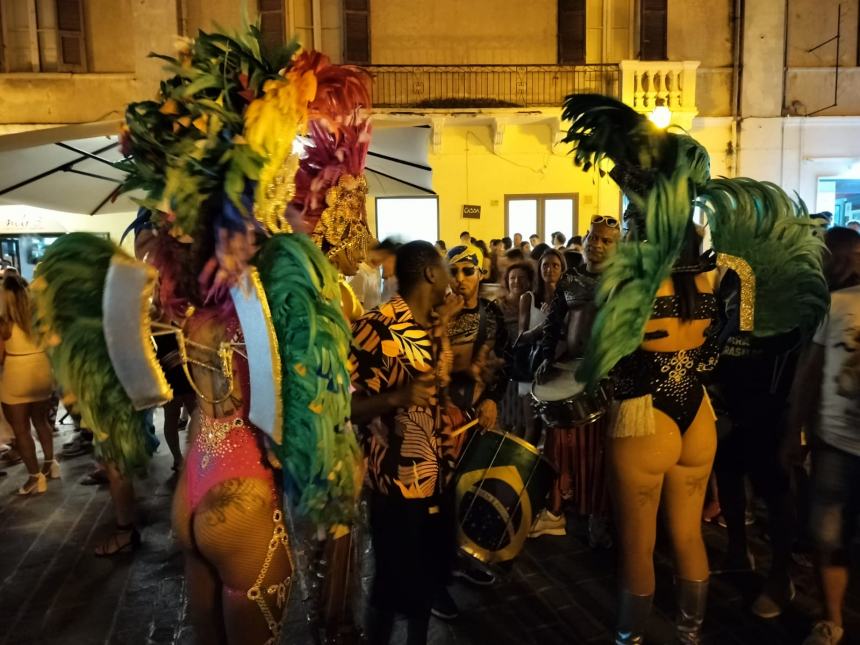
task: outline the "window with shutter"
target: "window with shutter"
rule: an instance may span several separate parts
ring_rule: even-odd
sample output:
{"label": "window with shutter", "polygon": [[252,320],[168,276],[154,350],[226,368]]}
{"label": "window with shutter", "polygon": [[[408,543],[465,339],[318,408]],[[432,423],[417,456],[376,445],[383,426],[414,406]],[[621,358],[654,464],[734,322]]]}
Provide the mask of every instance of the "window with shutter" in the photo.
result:
{"label": "window with shutter", "polygon": [[57,69],[64,71],[85,71],[86,67],[83,9],[83,0],[56,0],[57,55]]}
{"label": "window with shutter", "polygon": [[667,0],[641,0],[640,31],[640,60],[666,60],[667,56]]}
{"label": "window with shutter", "polygon": [[586,0],[558,0],[558,64],[581,64],[585,62],[586,56],[585,48],[586,38]]}
{"label": "window with shutter", "polygon": [[259,0],[259,6],[260,28],[265,46],[271,50],[283,45],[286,41],[286,30],[285,19],[284,0]]}
{"label": "window with shutter", "polygon": [[370,64],[370,39],[369,0],[344,0],[344,62],[362,65]]}

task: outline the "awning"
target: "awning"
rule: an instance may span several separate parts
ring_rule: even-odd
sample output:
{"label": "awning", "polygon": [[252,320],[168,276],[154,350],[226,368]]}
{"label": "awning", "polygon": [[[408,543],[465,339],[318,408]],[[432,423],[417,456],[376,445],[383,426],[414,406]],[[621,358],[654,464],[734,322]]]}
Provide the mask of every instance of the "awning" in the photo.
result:
{"label": "awning", "polygon": [[[66,126],[0,136],[0,204],[22,204],[66,212],[91,215],[136,212],[137,206],[128,195],[116,196],[123,174],[110,164],[121,159],[118,141],[119,120]],[[432,188],[432,171],[427,162],[430,132],[427,127],[393,127],[374,130],[366,168],[370,194],[377,196],[387,195],[394,196],[436,195]]]}
{"label": "awning", "polygon": [[436,194],[432,189],[432,169],[427,163],[429,148],[430,129],[426,127],[389,127],[387,128],[374,128],[366,165],[366,172],[370,194],[378,196],[386,195],[395,196],[432,195]]}
{"label": "awning", "polygon": [[0,136],[0,203],[32,205],[53,210],[89,215],[134,212],[138,208],[128,195],[116,196],[123,173],[113,168],[112,163],[121,159],[118,141],[119,121],[105,121],[85,124],[65,126]]}

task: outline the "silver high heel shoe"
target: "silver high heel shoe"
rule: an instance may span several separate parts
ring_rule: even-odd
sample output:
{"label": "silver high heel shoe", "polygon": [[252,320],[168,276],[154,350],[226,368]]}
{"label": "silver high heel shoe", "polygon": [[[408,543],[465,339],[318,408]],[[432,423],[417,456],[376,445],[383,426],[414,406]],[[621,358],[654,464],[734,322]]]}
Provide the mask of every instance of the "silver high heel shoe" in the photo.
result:
{"label": "silver high heel shoe", "polygon": [[652,607],[653,594],[645,595],[636,595],[622,589],[619,595],[617,624],[614,641],[615,645],[642,645],[644,641],[644,630]]}
{"label": "silver high heel shoe", "polygon": [[678,642],[684,645],[699,645],[701,641],[701,628],[703,623],[707,602],[708,580],[696,581],[676,579],[676,586],[678,594],[678,615],[676,621],[676,630]]}

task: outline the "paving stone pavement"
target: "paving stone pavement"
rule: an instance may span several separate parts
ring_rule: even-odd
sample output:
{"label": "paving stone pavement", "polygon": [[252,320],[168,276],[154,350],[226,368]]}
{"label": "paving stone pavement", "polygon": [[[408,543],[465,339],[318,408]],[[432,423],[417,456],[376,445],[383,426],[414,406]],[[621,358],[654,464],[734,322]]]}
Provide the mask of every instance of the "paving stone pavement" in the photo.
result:
{"label": "paving stone pavement", "polygon": [[[0,645],[189,645],[194,642],[187,615],[181,557],[170,535],[171,461],[163,442],[146,478],[136,481],[144,546],[134,554],[107,559],[93,557],[93,548],[110,533],[114,521],[107,490],[78,484],[93,464],[88,456],[63,461],[63,480],[50,482],[46,495],[21,499],[12,494],[25,476],[22,465],[6,469],[9,475],[0,479]],[[461,617],[452,623],[431,621],[430,645],[546,645],[608,643],[614,614],[615,580],[615,553],[589,550],[585,540],[584,522],[570,521],[568,537],[545,537],[531,541],[512,569],[493,586],[480,589],[457,583],[451,590],[461,609]],[[705,630],[707,644],[793,645],[801,643],[819,606],[812,571],[798,566],[793,571],[799,594],[791,609],[778,619],[767,621],[756,618],[747,610],[761,585],[757,575],[713,576]],[[672,643],[673,594],[671,564],[664,544],[658,545],[656,606],[648,626],[648,643]],[[860,573],[858,569],[845,616],[852,636],[845,645],[860,645]],[[718,561],[725,544],[725,530],[707,525],[705,530],[712,561]],[[758,523],[752,530],[752,550],[763,566],[767,561],[767,545]],[[57,448],[70,437],[71,427],[63,426],[56,438]],[[292,643],[308,642],[300,636]],[[403,639],[402,625],[396,635]]]}

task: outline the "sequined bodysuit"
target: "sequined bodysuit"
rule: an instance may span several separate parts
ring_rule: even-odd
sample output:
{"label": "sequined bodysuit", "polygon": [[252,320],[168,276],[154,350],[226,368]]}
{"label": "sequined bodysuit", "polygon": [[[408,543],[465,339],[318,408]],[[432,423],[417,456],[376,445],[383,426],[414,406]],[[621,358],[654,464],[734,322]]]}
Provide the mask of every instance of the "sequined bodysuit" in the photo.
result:
{"label": "sequined bodysuit", "polygon": [[[712,320],[698,344],[678,351],[652,351],[640,348],[620,361],[613,372],[614,382],[614,396],[618,401],[651,395],[654,407],[673,419],[682,434],[688,429],[696,417],[704,396],[704,389],[701,376],[715,367],[718,354],[715,330],[718,325],[719,313],[717,300],[713,293],[701,293],[697,294],[692,320]],[[679,295],[657,296],[651,315],[651,320],[681,317],[681,305]],[[671,335],[663,329],[646,333],[645,341],[667,338]]]}
{"label": "sequined bodysuit", "polygon": [[[273,500],[277,497],[272,468],[268,466],[262,432],[250,423],[247,418],[250,397],[247,359],[234,351],[233,358],[234,383],[238,386],[241,398],[235,411],[228,416],[216,418],[210,416],[200,407],[200,426],[190,445],[185,468],[190,506],[193,511],[209,490],[225,480],[240,478],[253,478],[265,480],[270,484]],[[231,343],[242,344],[244,340],[235,317],[227,323],[227,335]]]}

